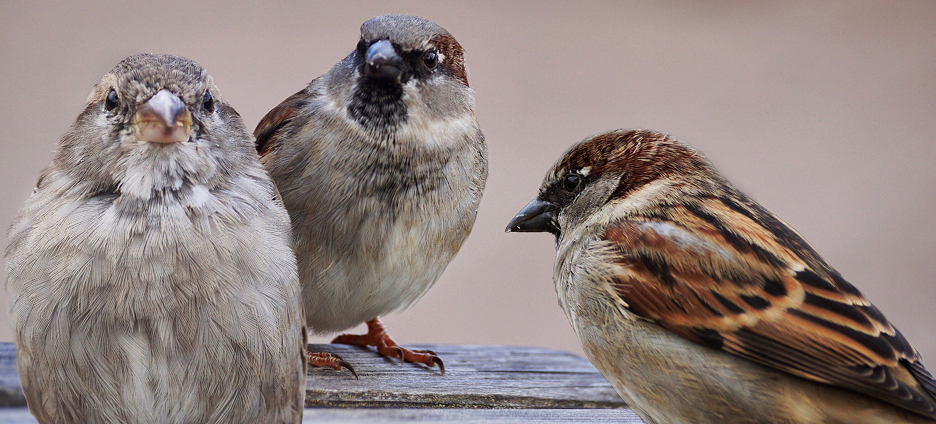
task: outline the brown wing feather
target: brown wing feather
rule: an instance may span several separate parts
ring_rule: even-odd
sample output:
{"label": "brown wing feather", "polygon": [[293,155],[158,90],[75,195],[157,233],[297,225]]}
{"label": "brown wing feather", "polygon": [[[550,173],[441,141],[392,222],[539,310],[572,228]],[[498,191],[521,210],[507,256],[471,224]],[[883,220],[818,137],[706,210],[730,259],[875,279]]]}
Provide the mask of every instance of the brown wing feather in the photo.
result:
{"label": "brown wing feather", "polygon": [[[868,300],[829,266],[794,230],[752,201],[711,197],[696,204],[663,208],[644,216],[628,218],[609,229],[603,238],[623,257],[615,266],[617,291],[628,309],[686,338],[804,378],[857,391],[929,417],[936,418],[936,382],[921,363],[919,354]],[[731,229],[721,224],[731,222]]]}
{"label": "brown wing feather", "polygon": [[257,150],[261,156],[265,156],[268,152],[276,150],[282,137],[275,137],[278,131],[285,126],[294,118],[296,114],[307,102],[308,97],[306,90],[302,90],[289,97],[268,112],[261,120],[254,131]]}

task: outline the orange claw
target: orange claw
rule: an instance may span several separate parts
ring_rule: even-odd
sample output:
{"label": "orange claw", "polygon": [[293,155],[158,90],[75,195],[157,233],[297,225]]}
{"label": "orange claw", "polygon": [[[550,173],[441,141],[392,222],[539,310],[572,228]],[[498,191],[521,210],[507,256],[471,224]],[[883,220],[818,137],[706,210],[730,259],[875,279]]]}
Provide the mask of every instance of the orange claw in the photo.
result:
{"label": "orange claw", "polygon": [[344,344],[368,347],[375,347],[379,354],[386,357],[396,358],[401,360],[401,364],[405,362],[420,363],[430,367],[438,365],[440,370],[441,375],[444,375],[445,369],[443,362],[433,351],[427,350],[411,350],[400,347],[389,335],[380,320],[376,318],[366,322],[368,329],[367,334],[361,335],[343,334],[335,338],[332,343]]}
{"label": "orange claw", "polygon": [[352,366],[347,362],[342,359],[339,355],[326,352],[307,352],[307,361],[311,366],[318,367],[330,367],[338,371],[343,367],[349,370],[353,374],[356,379],[358,379],[358,375]]}

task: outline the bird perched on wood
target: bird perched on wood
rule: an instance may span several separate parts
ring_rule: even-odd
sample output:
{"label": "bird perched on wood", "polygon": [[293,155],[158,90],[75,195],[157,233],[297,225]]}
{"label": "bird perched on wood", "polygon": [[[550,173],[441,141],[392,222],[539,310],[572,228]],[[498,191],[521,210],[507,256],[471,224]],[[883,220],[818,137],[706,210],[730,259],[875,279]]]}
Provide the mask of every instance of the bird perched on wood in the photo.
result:
{"label": "bird perched on wood", "polygon": [[[317,333],[338,332],[367,321],[367,335],[341,335],[333,342],[376,347],[379,354],[445,369],[440,359],[433,352],[402,349],[387,333],[378,317],[413,304],[432,286],[470,234],[487,176],[486,144],[474,113],[474,95],[468,84],[462,47],[449,32],[432,22],[415,16],[385,15],[364,22],[358,47],[324,74],[271,110],[254,130],[262,162],[276,183],[291,218],[308,327]],[[335,362],[312,356],[312,364],[337,366]]]}
{"label": "bird perched on wood", "polygon": [[560,303],[588,356],[626,402],[648,423],[930,423],[936,421],[936,382],[923,365],[919,354],[883,315],[817,253],[794,229],[729,184],[703,155],[687,145],[664,134],[642,130],[619,130],[588,138],[570,148],[548,172],[537,196],[508,224],[507,231],[549,232],[556,236],[558,254],[553,278]]}
{"label": "bird perched on wood", "polygon": [[80,115],[58,144],[54,156],[9,232],[6,260],[11,318],[16,338],[18,370],[29,409],[40,423],[110,423],[123,422],[176,423],[301,423],[305,381],[304,320],[298,299],[299,285],[287,214],[267,173],[262,168],[251,137],[239,115],[223,99],[208,73],[192,61],[178,56],[141,54],[124,59],[96,85]]}

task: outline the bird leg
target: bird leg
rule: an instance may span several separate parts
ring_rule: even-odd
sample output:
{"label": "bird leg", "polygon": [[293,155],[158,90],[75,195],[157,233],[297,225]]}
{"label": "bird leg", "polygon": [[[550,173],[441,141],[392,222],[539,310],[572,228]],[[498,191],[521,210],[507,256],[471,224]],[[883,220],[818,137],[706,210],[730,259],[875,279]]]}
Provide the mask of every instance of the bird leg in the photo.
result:
{"label": "bird leg", "polygon": [[343,334],[335,338],[332,343],[353,345],[366,347],[373,346],[380,355],[399,359],[403,362],[420,363],[430,367],[438,365],[442,376],[445,372],[444,364],[441,359],[432,350],[411,350],[400,347],[390,336],[383,325],[377,317],[365,323],[368,325],[368,333],[363,335]]}
{"label": "bird leg", "polygon": [[340,371],[342,367],[348,369],[355,377],[357,380],[358,376],[352,365],[342,359],[339,355],[326,352],[307,352],[307,360],[308,364],[314,367],[330,367],[337,371]]}

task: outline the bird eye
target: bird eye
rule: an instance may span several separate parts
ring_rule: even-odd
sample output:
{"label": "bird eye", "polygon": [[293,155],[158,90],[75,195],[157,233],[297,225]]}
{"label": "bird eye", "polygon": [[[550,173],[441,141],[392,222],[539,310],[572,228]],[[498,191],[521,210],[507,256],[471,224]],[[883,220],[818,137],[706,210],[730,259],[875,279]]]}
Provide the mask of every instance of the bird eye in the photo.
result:
{"label": "bird eye", "polygon": [[203,106],[208,112],[212,112],[214,109],[214,100],[210,93],[211,92],[206,91],[203,98]]}
{"label": "bird eye", "polygon": [[581,184],[582,180],[582,176],[577,173],[569,173],[563,177],[563,185],[566,190],[570,192],[574,192],[578,190]]}
{"label": "bird eye", "polygon": [[108,112],[114,109],[118,106],[118,97],[115,90],[111,89],[108,94],[105,100],[105,108]]}
{"label": "bird eye", "polygon": [[431,50],[425,53],[424,59],[424,63],[427,68],[432,69],[437,65],[438,61],[438,55],[435,50]]}

